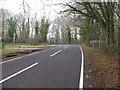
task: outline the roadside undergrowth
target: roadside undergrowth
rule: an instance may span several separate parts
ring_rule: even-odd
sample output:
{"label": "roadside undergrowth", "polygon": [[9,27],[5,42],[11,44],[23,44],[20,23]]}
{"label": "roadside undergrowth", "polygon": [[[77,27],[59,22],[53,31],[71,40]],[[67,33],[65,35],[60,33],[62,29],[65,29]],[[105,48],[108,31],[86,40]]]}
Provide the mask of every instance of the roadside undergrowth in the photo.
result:
{"label": "roadside undergrowth", "polygon": [[91,83],[93,88],[99,88],[97,87],[104,88],[117,88],[118,86],[118,77],[119,79],[118,72],[118,68],[119,70],[118,65],[117,58],[114,57],[100,51],[89,47],[84,45],[79,45],[84,49],[85,55],[88,59],[90,63],[89,68],[90,68],[89,73],[90,71],[90,75],[89,77],[93,79],[93,83]]}

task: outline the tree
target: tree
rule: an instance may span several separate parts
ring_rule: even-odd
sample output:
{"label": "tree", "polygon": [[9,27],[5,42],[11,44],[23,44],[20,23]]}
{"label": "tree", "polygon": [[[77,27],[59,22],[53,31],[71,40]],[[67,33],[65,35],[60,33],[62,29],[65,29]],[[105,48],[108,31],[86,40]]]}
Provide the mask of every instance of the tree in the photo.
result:
{"label": "tree", "polygon": [[28,19],[26,23],[26,38],[28,38],[30,33],[30,21],[28,16]]}
{"label": "tree", "polygon": [[21,43],[25,43],[25,38],[26,40],[25,36],[26,37],[25,24],[25,20],[24,18],[22,22],[22,26],[21,37]]}
{"label": "tree", "polygon": [[12,18],[8,19],[8,35],[9,39],[8,42],[11,43],[11,42],[15,42],[16,38],[17,39],[16,26],[16,20],[13,19],[15,18],[10,17]]}
{"label": "tree", "polygon": [[71,30],[70,27],[67,27],[68,33],[68,43],[71,44],[71,32],[70,34]]}
{"label": "tree", "polygon": [[58,28],[55,28],[55,41],[57,45],[60,39],[59,30],[59,25]]}
{"label": "tree", "polygon": [[7,10],[2,8],[1,10],[0,8],[0,12],[1,26],[1,39],[2,43],[2,47],[3,49],[6,41],[6,40],[7,26],[8,26],[7,19],[11,16],[11,12],[10,12]]}
{"label": "tree", "polygon": [[36,20],[35,23],[35,35],[34,36],[35,44],[38,44],[40,41],[40,30],[38,20]]}
{"label": "tree", "polygon": [[[65,9],[65,13],[67,10],[67,12],[75,14],[78,14],[84,16],[84,18],[89,19],[91,19],[93,22],[93,26],[96,21],[99,24],[96,26],[100,26],[102,29],[101,28],[103,34],[101,35],[103,35],[103,39],[105,44],[103,45],[109,47],[109,49],[114,47],[116,43],[115,41],[115,37],[114,32],[115,32],[114,27],[114,23],[115,25],[114,21],[115,15],[114,16],[116,4],[115,2],[83,2],[75,1],[74,4],[69,4],[68,2],[67,6],[70,7],[66,10]],[[96,32],[98,32],[97,30]]]}
{"label": "tree", "polygon": [[4,36],[5,24],[4,25],[5,19],[4,10],[2,8],[2,49],[4,49]]}
{"label": "tree", "polygon": [[50,24],[48,19],[45,19],[44,16],[41,20],[40,31],[41,38],[41,42],[46,43],[47,41],[47,36]]}
{"label": "tree", "polygon": [[36,19],[35,26],[35,35],[38,35],[39,34],[39,30],[38,21]]}
{"label": "tree", "polygon": [[[118,20],[118,47],[119,49],[120,47],[120,0],[118,4],[118,9],[119,11],[117,12]],[[119,65],[120,63],[120,49],[118,51]]]}

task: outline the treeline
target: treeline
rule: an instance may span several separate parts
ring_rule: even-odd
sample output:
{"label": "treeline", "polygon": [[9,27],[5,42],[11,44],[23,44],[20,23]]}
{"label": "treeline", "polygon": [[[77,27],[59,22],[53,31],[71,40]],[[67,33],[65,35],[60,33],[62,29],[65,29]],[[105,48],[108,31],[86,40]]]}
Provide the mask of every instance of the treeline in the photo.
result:
{"label": "treeline", "polygon": [[120,52],[120,25],[119,21],[120,17],[119,15],[120,11],[120,4],[117,2],[84,2],[76,1],[72,1],[64,5],[66,6],[66,10],[60,15],[52,22],[51,23],[49,19],[47,19],[43,16],[42,18],[38,20],[35,15],[34,17],[30,17],[30,15],[26,13],[15,15],[4,9],[1,9],[0,12],[1,15],[0,20],[2,29],[2,36],[1,34],[3,45],[5,44],[3,43],[27,43],[34,44],[45,43],[48,41],[51,43],[62,43],[66,44],[75,43],[84,43],[90,46],[97,46],[97,47],[102,49],[107,52],[110,52],[115,54],[119,54]]}
{"label": "treeline", "polygon": [[56,43],[62,44],[60,43],[64,44],[79,43],[80,41],[79,28],[77,27],[76,26],[77,23],[76,22],[74,19],[74,16],[72,15],[66,16],[66,14],[61,14],[59,17],[54,20],[52,27],[52,36],[55,44]]}
{"label": "treeline", "polygon": [[118,39],[120,35],[119,34],[119,16],[120,11],[119,6],[119,2],[84,2],[74,1],[74,3],[67,3],[66,5],[68,8],[63,12],[66,12],[70,14],[74,14],[78,16],[77,17],[76,19],[81,22],[79,22],[80,32],[82,42],[88,45],[92,45],[90,44],[93,43],[99,42],[99,44],[102,44],[98,47],[104,49],[106,51],[112,52],[117,54],[120,48],[119,41],[120,43],[119,39]]}
{"label": "treeline", "polygon": [[0,10],[1,15],[0,20],[2,24],[1,26],[2,28],[2,35],[1,35],[3,46],[6,43],[27,43],[31,44],[46,43],[47,41],[47,36],[50,24],[50,21],[44,17],[43,17],[39,20],[36,19],[36,17],[25,16],[22,14],[15,15],[11,13],[7,10],[3,9]]}

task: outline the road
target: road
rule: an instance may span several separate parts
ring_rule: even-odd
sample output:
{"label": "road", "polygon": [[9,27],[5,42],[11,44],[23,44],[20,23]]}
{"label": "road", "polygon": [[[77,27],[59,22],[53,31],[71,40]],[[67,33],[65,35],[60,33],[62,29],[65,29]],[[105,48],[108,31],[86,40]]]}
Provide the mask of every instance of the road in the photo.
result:
{"label": "road", "polygon": [[62,45],[60,46],[59,46],[42,51],[37,52],[30,55],[25,56],[21,58],[14,59],[7,62],[0,63],[1,66],[2,64],[2,78],[0,81],[1,85],[2,83],[2,88],[79,88],[80,83],[83,83],[82,81],[80,82],[81,70],[82,54],[80,49],[79,46],[71,45]]}

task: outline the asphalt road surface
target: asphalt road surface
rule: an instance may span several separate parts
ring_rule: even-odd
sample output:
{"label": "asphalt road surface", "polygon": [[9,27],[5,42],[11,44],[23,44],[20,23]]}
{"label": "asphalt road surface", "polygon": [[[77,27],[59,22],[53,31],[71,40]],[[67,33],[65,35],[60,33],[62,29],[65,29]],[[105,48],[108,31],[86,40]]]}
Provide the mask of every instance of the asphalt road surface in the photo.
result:
{"label": "asphalt road surface", "polygon": [[81,69],[82,56],[81,49],[78,47],[80,46],[70,45],[63,45],[55,47],[46,50],[37,52],[32,54],[33,55],[28,55],[21,58],[14,59],[7,62],[0,63],[0,64],[2,67],[2,79],[0,80],[0,84],[2,84],[2,88],[79,88],[80,81]]}

